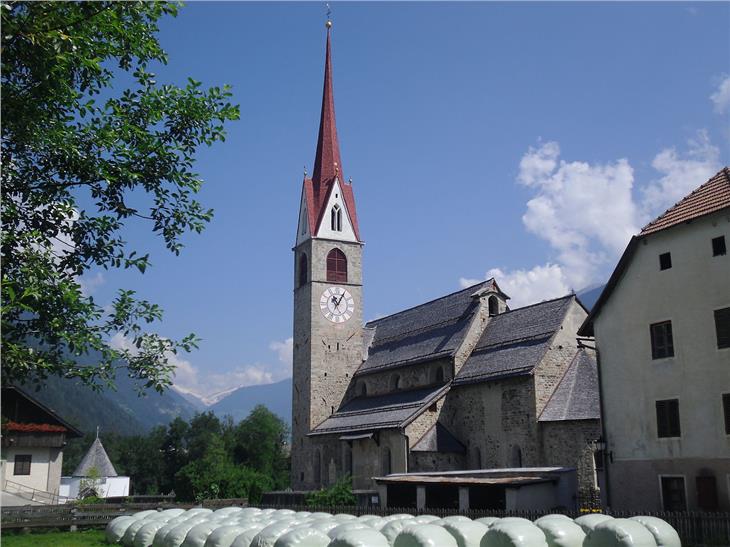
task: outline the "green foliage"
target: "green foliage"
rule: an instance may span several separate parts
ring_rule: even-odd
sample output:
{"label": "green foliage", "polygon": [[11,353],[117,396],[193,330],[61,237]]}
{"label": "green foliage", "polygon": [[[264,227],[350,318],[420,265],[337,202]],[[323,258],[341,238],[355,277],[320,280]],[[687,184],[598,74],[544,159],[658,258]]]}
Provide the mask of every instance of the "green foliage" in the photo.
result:
{"label": "green foliage", "polygon": [[89,505],[104,504],[106,500],[94,495],[90,495],[78,500],[75,500],[74,503],[76,505]]}
{"label": "green foliage", "polygon": [[353,493],[352,488],[352,482],[351,477],[345,476],[329,488],[314,492],[307,495],[306,501],[308,505],[321,506],[327,506],[356,505],[357,499]]}
{"label": "green foliage", "polygon": [[49,532],[40,529],[39,533],[14,533],[8,530],[3,530],[2,535],[2,541],[3,547],[108,547],[109,545],[105,539],[104,530],[82,530],[74,532]]}
{"label": "green foliage", "polygon": [[[257,407],[248,418],[236,424],[229,419],[221,420],[210,412],[197,414],[188,422],[176,417],[167,427],[158,427],[147,435],[123,436],[112,434],[102,436],[101,440],[118,473],[130,476],[133,493],[152,495],[174,493],[179,501],[198,501],[209,498],[230,498],[247,497],[251,503],[259,502],[264,491],[287,488],[289,479],[289,459],[285,449],[288,432],[288,426],[264,407]],[[70,474],[81,460],[95,437],[89,433],[83,440],[70,441],[64,452],[64,474]]]}
{"label": "green foliage", "polygon": [[[177,15],[178,5],[164,2],[8,2],[2,4],[2,211],[2,383],[29,380],[39,382],[50,375],[77,378],[92,386],[112,384],[116,369],[121,368],[143,388],[165,389],[174,367],[168,361],[169,354],[194,348],[198,339],[192,334],[176,341],[145,330],[145,325],[162,319],[162,309],[129,290],[120,290],[110,309],[103,308],[82,291],[78,278],[93,268],[133,268],[143,273],[150,264],[148,252],[129,248],[122,234],[130,222],[148,223],[170,251],[179,254],[185,233],[201,232],[213,214],[195,199],[203,180],[193,171],[194,155],[201,146],[225,140],[224,123],[239,118],[239,108],[231,104],[229,87],[204,89],[191,78],[185,87],[157,84],[150,67],[168,60],[156,37],[158,18]],[[109,338],[118,332],[132,341],[129,348],[110,347]],[[114,80],[121,75],[132,80],[131,88],[115,93]],[[94,365],[84,364],[82,356],[94,354]]]}

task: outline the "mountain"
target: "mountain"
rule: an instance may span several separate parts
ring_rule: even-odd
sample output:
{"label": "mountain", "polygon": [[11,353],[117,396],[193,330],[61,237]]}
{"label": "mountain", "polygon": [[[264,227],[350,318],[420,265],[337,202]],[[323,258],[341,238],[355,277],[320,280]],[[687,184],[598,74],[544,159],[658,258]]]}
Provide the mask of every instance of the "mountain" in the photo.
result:
{"label": "mountain", "polygon": [[605,283],[597,286],[592,287],[588,287],[577,293],[578,297],[583,304],[589,311],[592,309],[599,297],[605,287]]}
{"label": "mountain", "polygon": [[165,425],[178,416],[188,421],[198,409],[177,393],[169,389],[162,394],[147,389],[142,397],[138,396],[133,381],[125,376],[120,375],[115,382],[117,390],[106,389],[97,392],[73,379],[50,377],[45,380],[37,392],[33,385],[22,386],[30,395],[52,409],[65,419],[85,432],[94,432],[98,425],[102,431],[113,432],[123,435],[144,433],[159,425]]}
{"label": "mountain", "polygon": [[260,403],[287,423],[291,422],[292,379],[289,378],[272,384],[249,386],[238,388],[209,407],[218,416],[230,415],[236,421],[245,419],[253,408]]}

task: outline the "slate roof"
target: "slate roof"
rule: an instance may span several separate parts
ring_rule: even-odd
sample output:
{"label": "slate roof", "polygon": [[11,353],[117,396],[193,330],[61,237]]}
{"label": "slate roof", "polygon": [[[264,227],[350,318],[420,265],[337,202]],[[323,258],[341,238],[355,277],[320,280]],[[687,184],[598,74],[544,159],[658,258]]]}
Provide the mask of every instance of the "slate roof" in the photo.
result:
{"label": "slate roof", "polygon": [[368,358],[359,368],[356,375],[378,372],[406,365],[440,358],[453,356],[462,343],[472,317],[478,306],[478,301],[472,296],[475,292],[491,289],[501,292],[492,278],[491,279],[486,281],[426,303],[368,323],[365,328],[374,330],[374,335],[367,351]]}
{"label": "slate roof", "polygon": [[593,352],[584,348],[579,349],[566,372],[537,420],[541,422],[579,420],[600,420],[600,407],[597,365]]}
{"label": "slate roof", "polygon": [[412,452],[429,452],[452,453],[465,453],[467,448],[444,426],[439,421],[433,426],[431,427],[411,449]]}
{"label": "slate roof", "polygon": [[94,441],[84,457],[72,474],[76,477],[86,477],[90,476],[91,470],[96,469],[100,477],[116,477],[117,473],[106,452],[98,436]]}
{"label": "slate roof", "polygon": [[531,373],[548,349],[552,336],[560,327],[571,303],[576,299],[574,295],[567,296],[520,308],[492,317],[471,354],[453,381],[453,385],[490,381],[506,377]]}
{"label": "slate roof", "polygon": [[651,222],[637,235],[632,237],[601,294],[578,331],[579,336],[594,336],[593,323],[619,282],[628,267],[641,240],[646,236],[730,207],[730,168],[724,167],[723,169],[664,213]]}
{"label": "slate roof", "polygon": [[730,169],[725,167],[715,175],[642,229],[640,236],[656,232],[687,221],[695,219],[730,206]]}
{"label": "slate roof", "polygon": [[400,391],[378,396],[358,397],[345,404],[334,414],[325,420],[312,431],[309,435],[333,434],[401,427],[405,426],[429,406],[448,391],[448,384],[428,387],[414,390]]}

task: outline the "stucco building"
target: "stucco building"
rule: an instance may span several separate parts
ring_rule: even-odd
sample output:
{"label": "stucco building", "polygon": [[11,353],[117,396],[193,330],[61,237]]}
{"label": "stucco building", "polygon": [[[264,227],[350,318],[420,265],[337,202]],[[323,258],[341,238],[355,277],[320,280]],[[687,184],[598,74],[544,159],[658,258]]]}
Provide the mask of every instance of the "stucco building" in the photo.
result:
{"label": "stucco building", "polygon": [[68,438],[82,437],[81,432],[27,393],[16,387],[4,387],[2,391],[2,457],[0,463],[0,480],[2,484],[2,505],[19,505],[45,503],[57,503],[62,472],[63,450]]}
{"label": "stucco building", "polygon": [[[507,297],[493,279],[363,325],[362,243],[352,184],[344,176],[335,121],[330,36],[328,29],[321,119],[313,175],[303,181],[294,257],[293,408],[292,425],[292,485],[295,490],[317,489],[332,483],[344,475],[352,475],[355,490],[374,491],[377,477],[398,474],[513,468],[575,467],[580,493],[573,496],[573,504],[596,498],[598,476],[594,452],[600,434],[597,374],[592,348],[577,341],[576,332],[588,313],[573,295],[510,311]],[[505,506],[504,476],[498,486],[480,494],[484,507]],[[388,486],[387,496],[415,504],[416,490],[405,485]],[[457,495],[453,485],[432,498],[448,504]],[[531,479],[552,482],[558,478],[539,475]],[[458,482],[458,475],[452,475],[448,482]]]}
{"label": "stucco building", "polygon": [[579,332],[595,338],[598,350],[607,460],[608,493],[612,507],[624,509],[729,511],[730,507],[730,261],[726,248],[730,235],[730,170],[725,168],[648,225],[631,240],[594,309]]}

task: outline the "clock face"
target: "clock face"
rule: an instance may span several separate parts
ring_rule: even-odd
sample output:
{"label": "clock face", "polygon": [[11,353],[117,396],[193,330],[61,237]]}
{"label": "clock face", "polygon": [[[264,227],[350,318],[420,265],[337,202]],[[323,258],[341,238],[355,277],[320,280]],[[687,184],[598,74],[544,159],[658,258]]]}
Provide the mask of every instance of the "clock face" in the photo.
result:
{"label": "clock face", "polygon": [[350,292],[344,288],[334,286],[326,289],[323,293],[320,299],[320,308],[325,318],[335,323],[342,323],[350,319],[354,311],[354,299]]}

